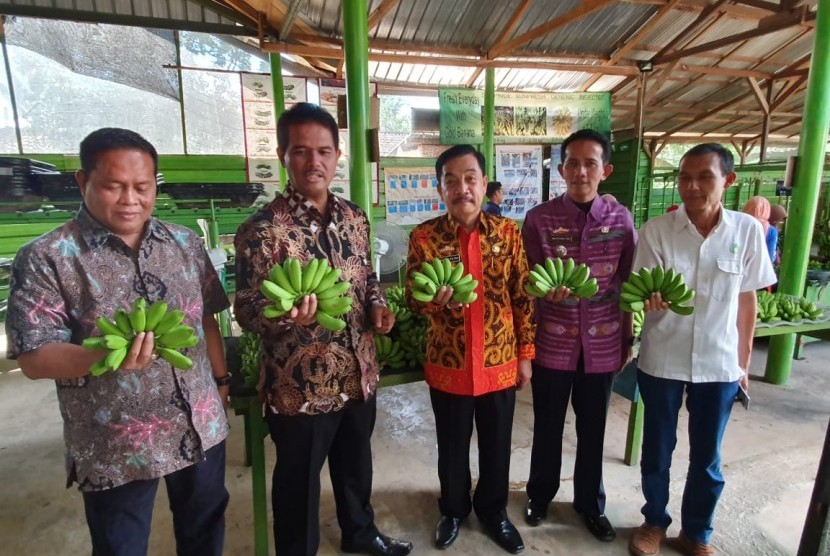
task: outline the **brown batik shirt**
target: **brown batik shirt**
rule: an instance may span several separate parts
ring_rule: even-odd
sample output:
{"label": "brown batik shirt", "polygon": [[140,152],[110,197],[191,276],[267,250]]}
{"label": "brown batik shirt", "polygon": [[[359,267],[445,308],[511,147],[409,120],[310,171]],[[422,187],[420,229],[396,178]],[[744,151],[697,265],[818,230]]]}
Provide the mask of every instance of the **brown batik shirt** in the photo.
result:
{"label": "brown batik shirt", "polygon": [[135,252],[82,208],[72,220],[21,248],[14,260],[6,322],[9,359],[51,343],[81,343],[84,338],[101,335],[94,322],[101,314],[111,318],[118,307],[129,308],[133,300],[143,296],[149,304],[161,299],[186,313],[184,323],[195,328],[202,341],[184,352],[195,364],[184,372],[159,359],[143,371],[121,371],[56,381],[59,406],[64,422],[68,487],[74,480],[82,491],[104,490],[137,480],[155,479],[204,460],[206,451],[226,438],[229,426],[214,381],[202,327],[202,318],[228,308],[228,300],[201,240],[189,229],[152,218]]}
{"label": "brown batik shirt", "polygon": [[[236,294],[234,305],[236,320],[244,328],[260,335],[262,364],[265,374],[269,411],[287,415],[326,413],[342,409],[348,400],[366,400],[375,393],[379,373],[371,323],[371,308],[374,303],[384,303],[379,285],[370,265],[369,222],[362,210],[352,203],[330,194],[328,199],[330,216],[328,220],[290,184],[284,193],[246,221],[236,233]],[[287,318],[269,319],[262,316],[262,308],[270,303],[258,290],[273,264],[282,263],[288,258],[296,258],[304,265],[313,258],[325,258],[332,267],[343,269],[341,278],[352,285],[346,294],[354,299],[351,312],[342,316],[348,324],[341,332],[331,332],[315,323],[308,326],[293,325]]]}

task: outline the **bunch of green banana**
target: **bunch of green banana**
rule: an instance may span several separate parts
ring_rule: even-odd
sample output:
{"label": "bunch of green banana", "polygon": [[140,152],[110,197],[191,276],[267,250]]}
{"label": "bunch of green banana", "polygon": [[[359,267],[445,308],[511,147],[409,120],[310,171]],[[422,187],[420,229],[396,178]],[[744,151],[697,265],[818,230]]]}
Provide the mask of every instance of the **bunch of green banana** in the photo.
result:
{"label": "bunch of green banana", "polygon": [[640,337],[644,320],[644,310],[634,311],[632,316],[633,320],[633,331],[634,337]]}
{"label": "bunch of green banana", "polygon": [[560,258],[545,258],[544,265],[536,264],[529,272],[529,280],[524,289],[530,295],[542,298],[546,297],[551,290],[561,287],[566,287],[571,290],[572,295],[583,298],[590,298],[598,293],[599,287],[596,278],[590,278],[590,268],[584,263],[577,265],[572,257],[564,261]]}
{"label": "bunch of green banana", "polygon": [[453,289],[452,300],[465,304],[473,303],[477,298],[475,291],[478,285],[478,281],[473,279],[472,274],[464,274],[464,266],[462,261],[453,266],[449,259],[436,259],[431,262],[423,262],[420,271],[415,271],[412,276],[413,280],[413,288],[412,295],[414,299],[424,302],[432,302],[441,286],[446,286]]}
{"label": "bunch of green banana", "polygon": [[376,349],[376,356],[381,369],[388,368],[395,370],[399,370],[406,367],[405,355],[401,348],[400,343],[385,335],[380,335],[376,334],[374,337],[374,342]]}
{"label": "bunch of green banana", "polygon": [[766,323],[773,323],[782,321],[795,322],[805,319],[814,320],[820,318],[824,315],[824,311],[806,298],[801,298],[780,293],[773,294],[761,290],[757,295],[757,320]]}
{"label": "bunch of green banana", "polygon": [[330,331],[339,332],[345,328],[346,322],[338,317],[351,312],[353,299],[346,295],[350,287],[350,283],[344,281],[338,282],[342,271],[331,267],[327,259],[312,259],[303,267],[297,259],[288,258],[281,264],[275,264],[269,271],[268,279],[263,280],[260,290],[263,295],[274,303],[263,308],[263,315],[267,318],[277,318],[283,316],[306,295],[315,294],[317,299],[317,310],[314,316],[319,324]]}
{"label": "bunch of green banana", "polygon": [[676,273],[674,269],[657,266],[651,269],[643,268],[636,272],[632,272],[628,280],[622,284],[620,296],[620,308],[624,311],[635,313],[644,309],[644,303],[655,293],[660,293],[663,300],[669,305],[669,309],[680,315],[691,315],[694,311],[694,307],[686,304],[692,301],[696,292],[686,286],[682,274]]}
{"label": "bunch of green banana", "polygon": [[145,299],[137,298],[132,304],[130,313],[122,308],[117,308],[112,321],[103,315],[96,320],[96,324],[103,335],[85,339],[82,345],[86,348],[96,350],[107,350],[107,354],[90,368],[90,373],[94,376],[99,376],[108,371],[114,371],[120,367],[132,346],[135,335],[141,332],[154,332],[154,351],[161,357],[175,367],[184,370],[189,369],[193,364],[192,360],[177,350],[192,347],[199,343],[199,339],[192,327],[181,324],[185,314],[179,310],[168,311],[168,304],[162,300],[158,300],[148,307]]}
{"label": "bunch of green banana", "polygon": [[404,355],[406,366],[411,369],[423,368],[426,352],[427,326],[425,322],[413,325],[407,329],[405,333],[398,334],[398,340]]}
{"label": "bunch of green banana", "polygon": [[240,354],[242,365],[240,370],[244,380],[244,386],[247,388],[254,388],[258,385],[260,376],[260,336],[251,332],[244,332],[239,339]]}

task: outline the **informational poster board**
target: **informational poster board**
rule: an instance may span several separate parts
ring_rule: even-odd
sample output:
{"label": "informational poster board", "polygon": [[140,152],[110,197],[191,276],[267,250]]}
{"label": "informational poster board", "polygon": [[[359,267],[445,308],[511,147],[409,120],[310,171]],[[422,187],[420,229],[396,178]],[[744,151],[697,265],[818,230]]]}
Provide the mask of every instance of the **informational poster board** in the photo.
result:
{"label": "informational poster board", "polygon": [[[574,131],[583,128],[590,128],[610,136],[611,124],[611,105],[609,92],[591,93],[541,93],[501,92],[497,91],[495,95],[494,142],[503,144],[560,142]],[[483,120],[484,90],[445,88],[439,91],[440,142],[445,145],[466,143],[483,144]]]}
{"label": "informational poster board", "polygon": [[496,145],[496,179],[502,184],[503,198],[501,206],[503,216],[514,219],[523,219],[528,211],[540,203],[542,199],[542,145]]}
{"label": "informational poster board", "polygon": [[[243,116],[247,163],[247,176],[248,182],[264,183],[269,191],[278,189],[279,179],[279,163],[277,155],[276,117],[274,103],[271,77],[267,74],[241,73]],[[300,89],[305,92],[305,79],[300,77],[297,82],[291,84],[292,90],[297,90],[296,97]]]}
{"label": "informational poster board", "polygon": [[566,183],[558,170],[558,167],[561,162],[561,145],[557,144],[551,146],[550,163],[548,197],[548,201],[565,193],[566,189]]}
{"label": "informational poster board", "polygon": [[386,221],[404,225],[415,225],[445,213],[446,208],[437,191],[438,181],[436,177],[434,168],[425,167],[421,168],[384,168],[385,179]]}

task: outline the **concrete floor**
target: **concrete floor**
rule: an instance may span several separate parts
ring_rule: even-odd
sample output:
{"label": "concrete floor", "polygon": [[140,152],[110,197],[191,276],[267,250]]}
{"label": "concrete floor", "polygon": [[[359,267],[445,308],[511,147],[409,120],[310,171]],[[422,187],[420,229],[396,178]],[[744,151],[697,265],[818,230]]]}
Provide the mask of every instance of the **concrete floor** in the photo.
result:
{"label": "concrete floor", "polygon": [[[751,387],[752,409],[746,413],[737,405],[724,442],[724,468],[727,484],[716,516],[714,546],[727,555],[783,555],[796,553],[830,413],[830,343],[808,345],[805,360],[795,363],[790,385],[777,388],[755,379]],[[0,555],[84,555],[90,552],[81,499],[76,489],[64,489],[62,429],[52,382],[28,380],[16,371],[0,372],[0,551]],[[433,529],[438,518],[436,458],[432,415],[424,382],[384,389],[379,395],[379,412],[374,439],[375,473],[373,502],[379,526],[384,533],[414,541],[416,554],[440,554],[430,546]],[[519,393],[514,428],[509,513],[524,537],[527,554],[625,555],[631,530],[642,522],[639,511],[642,501],[638,468],[622,463],[629,403],[614,395],[609,419],[605,455],[605,482],[608,495],[607,514],[618,529],[617,541],[607,544],[593,540],[570,507],[575,439],[572,422],[566,428],[563,485],[546,523],[531,530],[521,520],[532,435],[531,397],[529,390]],[[242,419],[232,416],[233,428],[229,442],[227,483],[232,498],[227,514],[226,555],[252,555],[250,472],[243,464]],[[460,555],[502,554],[471,518],[463,527],[459,540],[445,553]],[[164,492],[161,488],[152,527],[151,555],[173,555],[172,528]],[[329,482],[325,478],[321,514],[322,539],[320,555],[336,554],[340,543]],[[676,456],[670,509],[677,519],[668,534],[678,534],[680,496],[688,453],[683,415]],[[762,376],[766,353],[766,343],[759,343],[754,354],[753,375]],[[273,449],[268,440],[269,466],[273,464]],[[663,554],[676,554],[670,547]]]}

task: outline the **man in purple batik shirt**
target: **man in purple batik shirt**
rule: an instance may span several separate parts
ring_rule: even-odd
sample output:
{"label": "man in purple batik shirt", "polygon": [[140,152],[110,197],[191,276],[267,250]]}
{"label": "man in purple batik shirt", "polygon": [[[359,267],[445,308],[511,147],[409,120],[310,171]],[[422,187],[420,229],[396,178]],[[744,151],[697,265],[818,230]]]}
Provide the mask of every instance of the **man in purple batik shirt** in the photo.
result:
{"label": "man in purple batik shirt", "polygon": [[619,203],[607,200],[598,194],[599,184],[611,174],[610,146],[606,136],[586,128],[573,134],[562,143],[562,161],[557,168],[568,186],[565,194],[528,211],[522,233],[530,265],[543,264],[544,258],[574,259],[576,264],[585,263],[598,282],[599,292],[589,300],[573,297],[568,288],[559,287],[537,302],[536,358],[533,363],[532,386],[534,413],[534,433],[525,520],[534,527],[546,518],[548,506],[559,489],[562,453],[562,437],[569,398],[576,414],[577,449],[574,473],[574,507],[594,536],[603,541],[612,541],[617,533],[605,515],[605,494],[602,479],[602,463],[605,426],[613,378],[629,358],[633,335],[630,315],[619,310],[619,288],[630,274],[637,235],[629,211]]}

